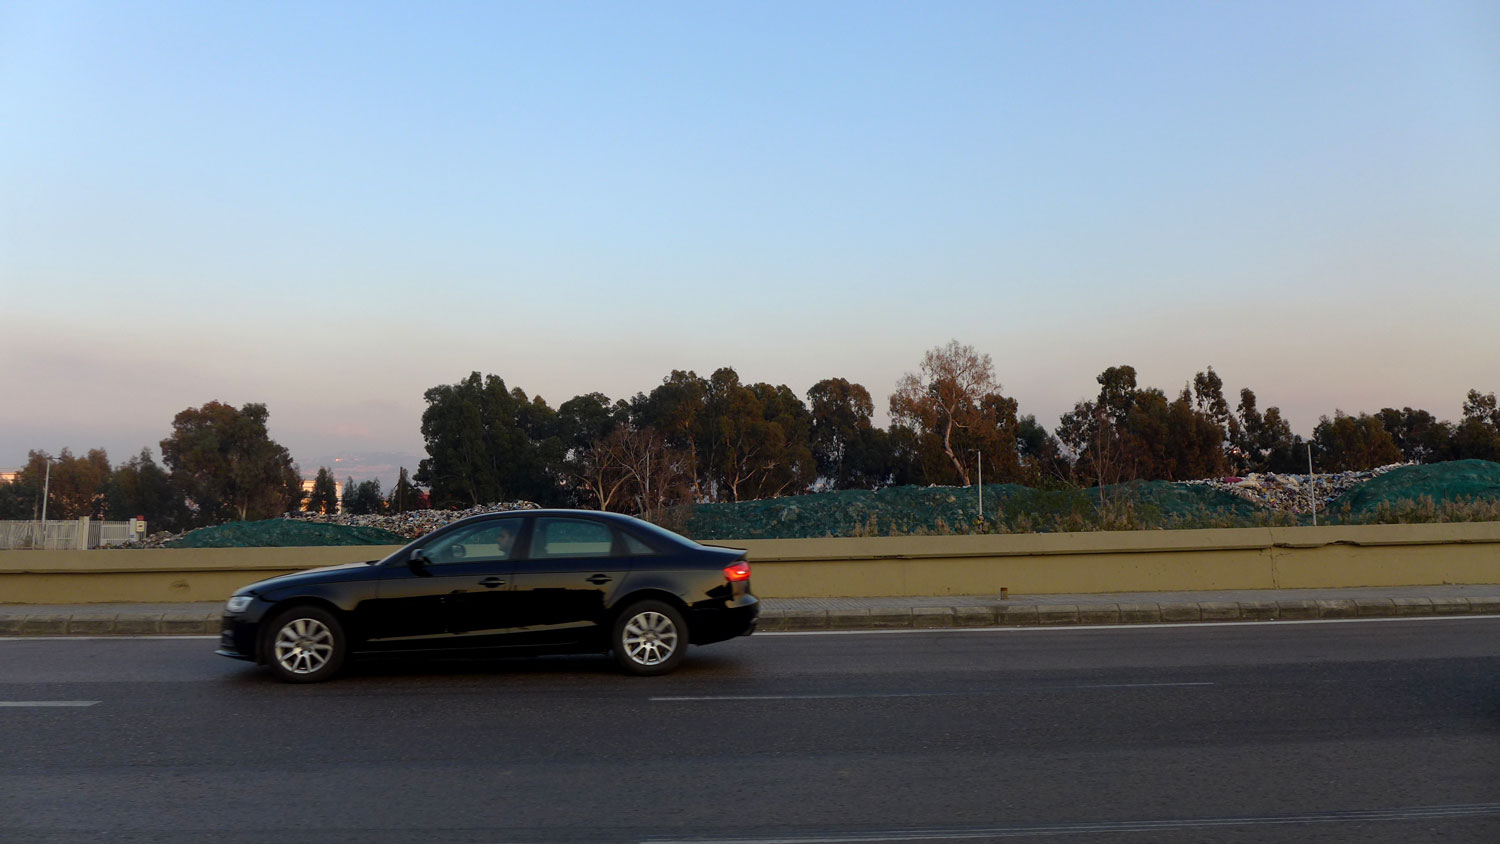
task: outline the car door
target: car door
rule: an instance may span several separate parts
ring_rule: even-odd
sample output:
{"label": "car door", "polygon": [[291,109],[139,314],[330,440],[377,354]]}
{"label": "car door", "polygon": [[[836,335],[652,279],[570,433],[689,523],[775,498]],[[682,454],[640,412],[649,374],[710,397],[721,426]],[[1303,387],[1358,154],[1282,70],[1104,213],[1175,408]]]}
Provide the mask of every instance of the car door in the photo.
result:
{"label": "car door", "polygon": [[576,516],[534,516],[527,555],[514,566],[514,600],[516,616],[524,629],[518,631],[517,643],[551,645],[580,642],[600,634],[612,597],[629,572],[631,562],[622,537],[606,521]]}
{"label": "car door", "polygon": [[420,560],[394,564],[380,584],[378,606],[373,613],[368,642],[377,647],[448,647],[490,644],[486,640],[503,635],[503,629],[514,625],[508,624],[514,558],[524,539],[525,518],[504,517],[467,524],[437,535],[421,548]]}

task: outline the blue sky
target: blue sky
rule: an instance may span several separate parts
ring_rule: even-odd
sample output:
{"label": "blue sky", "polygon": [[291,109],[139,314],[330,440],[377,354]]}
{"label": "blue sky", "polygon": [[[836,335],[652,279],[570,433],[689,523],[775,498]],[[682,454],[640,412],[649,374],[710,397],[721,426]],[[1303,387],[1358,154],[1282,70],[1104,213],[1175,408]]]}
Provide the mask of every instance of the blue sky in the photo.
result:
{"label": "blue sky", "polygon": [[1302,434],[1324,413],[1413,405],[1455,418],[1465,389],[1500,390],[1500,7],[1493,3],[433,3],[49,3],[0,4],[0,466],[21,463],[27,449],[106,446],[117,461],[164,436],[175,411],[211,400],[268,403],[273,434],[303,463],[334,453],[420,453],[421,391],[480,369],[556,403],[593,389],[618,397],[649,389],[673,368],[736,367],[743,378],[806,388],[822,377],[850,377],[883,399],[926,349],[956,338],[992,355],[1005,390],[1050,427],[1108,365],[1128,363],[1170,393],[1206,365],[1285,411]]}

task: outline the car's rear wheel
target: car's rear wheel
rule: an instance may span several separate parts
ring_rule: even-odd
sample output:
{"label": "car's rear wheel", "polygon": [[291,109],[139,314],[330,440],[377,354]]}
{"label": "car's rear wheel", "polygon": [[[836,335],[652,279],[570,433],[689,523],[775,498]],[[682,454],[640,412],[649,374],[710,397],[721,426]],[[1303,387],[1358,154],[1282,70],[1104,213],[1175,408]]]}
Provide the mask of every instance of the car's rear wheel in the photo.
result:
{"label": "car's rear wheel", "polygon": [[264,660],[279,678],[287,682],[304,683],[319,682],[333,677],[342,666],[347,650],[347,639],[342,626],[331,612],[315,606],[301,606],[292,608],[276,616],[268,627]]}
{"label": "car's rear wheel", "polygon": [[611,643],[616,661],[626,673],[645,676],[665,674],[676,668],[684,658],[688,644],[688,630],[681,614],[676,608],[664,602],[648,600],[630,605],[616,618]]}

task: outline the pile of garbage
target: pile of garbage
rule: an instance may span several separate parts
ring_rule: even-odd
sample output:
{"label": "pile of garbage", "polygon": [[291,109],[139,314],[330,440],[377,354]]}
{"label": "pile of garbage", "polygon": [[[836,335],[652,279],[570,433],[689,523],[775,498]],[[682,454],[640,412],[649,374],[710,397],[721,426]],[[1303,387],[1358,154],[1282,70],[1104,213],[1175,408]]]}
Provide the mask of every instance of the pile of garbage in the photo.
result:
{"label": "pile of garbage", "polygon": [[151,534],[142,540],[110,546],[117,549],[246,547],[292,547],[402,544],[462,518],[486,513],[537,508],[531,501],[493,503],[461,510],[418,510],[395,514],[373,514],[369,515],[288,513],[279,518],[252,522],[233,522],[180,533],[162,532]]}
{"label": "pile of garbage", "polygon": [[537,509],[539,505],[526,501],[488,503],[462,510],[417,510],[396,514],[325,514],[302,512],[284,514],[283,518],[296,521],[349,527],[378,529],[408,540],[418,538],[450,523],[471,516],[513,510]]}
{"label": "pile of garbage", "polygon": [[168,543],[182,538],[185,534],[184,532],[159,531],[161,532],[152,533],[138,540],[131,540],[126,542],[100,546],[103,549],[123,550],[142,549],[156,549],[170,547]]}
{"label": "pile of garbage", "polygon": [[1181,482],[1190,486],[1202,486],[1231,493],[1258,506],[1283,513],[1309,514],[1314,506],[1320,513],[1328,510],[1331,503],[1362,483],[1411,464],[1395,463],[1368,470],[1311,474],[1271,473],[1251,473],[1243,477],[1234,476]]}
{"label": "pile of garbage", "polygon": [[379,528],[310,523],[282,518],[257,521],[233,522],[197,529],[163,543],[162,547],[175,548],[293,547],[399,545],[404,543],[404,538]]}

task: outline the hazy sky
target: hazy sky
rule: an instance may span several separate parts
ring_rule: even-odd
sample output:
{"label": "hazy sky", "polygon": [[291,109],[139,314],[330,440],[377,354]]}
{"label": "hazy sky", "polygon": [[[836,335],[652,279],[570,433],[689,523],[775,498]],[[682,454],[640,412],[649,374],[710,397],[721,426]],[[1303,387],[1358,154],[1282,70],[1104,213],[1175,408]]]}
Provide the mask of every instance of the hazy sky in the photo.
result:
{"label": "hazy sky", "polygon": [[956,338],[992,355],[1004,390],[1050,427],[1109,364],[1132,363],[1144,382],[1175,393],[1194,372],[1214,365],[1231,395],[1248,385],[1306,435],[1320,414],[1413,405],[1456,419],[1466,389],[1500,390],[1500,3],[1477,2],[1013,3],[84,3],[0,2],[0,466],[21,464],[28,449],[107,447],[116,462],[165,436],[176,411],[212,400],[267,403],[272,433],[304,464],[333,453],[421,453],[422,390],[480,369],[556,403],[595,389],[616,398],[648,390],[672,369],[736,367],[743,379],[807,387],[833,375],[865,383],[879,405],[926,349]]}

